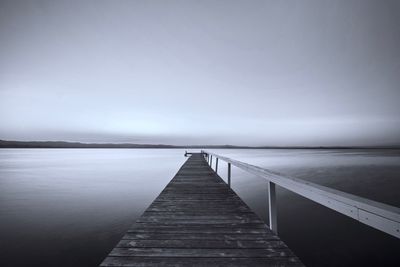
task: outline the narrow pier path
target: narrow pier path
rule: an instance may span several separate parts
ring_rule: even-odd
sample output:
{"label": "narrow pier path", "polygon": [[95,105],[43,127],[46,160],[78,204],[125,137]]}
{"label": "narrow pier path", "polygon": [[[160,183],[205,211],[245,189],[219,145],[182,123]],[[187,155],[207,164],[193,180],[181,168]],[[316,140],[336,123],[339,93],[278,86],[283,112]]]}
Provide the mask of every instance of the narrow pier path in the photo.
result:
{"label": "narrow pier path", "polygon": [[209,166],[201,154],[192,154],[167,186],[123,237],[102,263],[101,266],[245,266],[303,266],[299,260],[291,251],[237,195],[227,185]]}

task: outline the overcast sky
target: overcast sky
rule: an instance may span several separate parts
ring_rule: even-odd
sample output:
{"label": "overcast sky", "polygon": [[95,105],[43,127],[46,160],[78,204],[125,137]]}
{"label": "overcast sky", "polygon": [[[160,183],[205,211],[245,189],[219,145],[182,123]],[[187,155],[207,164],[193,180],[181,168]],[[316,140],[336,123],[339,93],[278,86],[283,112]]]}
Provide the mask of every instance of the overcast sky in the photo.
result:
{"label": "overcast sky", "polygon": [[284,145],[377,145],[400,144],[400,1],[349,1],[316,0],[312,1],[49,1],[2,1],[0,3],[0,139],[17,140],[60,140],[90,142],[116,142],[192,144]]}

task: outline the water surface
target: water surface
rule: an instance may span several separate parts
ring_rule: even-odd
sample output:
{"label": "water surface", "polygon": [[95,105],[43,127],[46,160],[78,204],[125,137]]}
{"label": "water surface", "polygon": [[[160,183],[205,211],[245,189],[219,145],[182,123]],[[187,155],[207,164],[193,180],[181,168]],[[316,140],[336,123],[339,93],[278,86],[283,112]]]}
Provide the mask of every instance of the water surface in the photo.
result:
{"label": "water surface", "polygon": [[[279,235],[307,266],[400,266],[400,240],[365,225],[279,187],[277,187],[278,219],[278,229]],[[282,149],[280,150],[213,150],[215,152],[252,164],[295,177],[310,181],[339,190],[395,206],[400,208],[400,150],[358,150],[354,149],[346,150],[298,149],[294,150]],[[262,219],[268,221],[267,194],[267,184],[264,179],[256,177],[233,167],[232,176],[233,189],[241,196]],[[226,177],[226,168],[224,163],[219,163],[220,172],[222,177]]]}
{"label": "water surface", "polygon": [[161,191],[178,170],[185,160],[182,150],[124,149],[1,149],[0,154],[0,241],[1,253],[0,266],[97,266],[127,229]]}
{"label": "water surface", "polygon": [[[185,160],[181,149],[1,149],[0,154],[0,239],[1,253],[0,266],[97,266],[132,223],[147,207],[174,175]],[[397,266],[400,262],[400,241],[387,235],[278,187],[278,230],[281,237],[306,265],[313,266]],[[396,150],[213,150],[215,152],[276,171],[400,207],[400,152]],[[267,220],[266,181],[233,167],[232,172],[233,188],[263,219]],[[219,174],[226,179],[226,165],[220,161]]]}

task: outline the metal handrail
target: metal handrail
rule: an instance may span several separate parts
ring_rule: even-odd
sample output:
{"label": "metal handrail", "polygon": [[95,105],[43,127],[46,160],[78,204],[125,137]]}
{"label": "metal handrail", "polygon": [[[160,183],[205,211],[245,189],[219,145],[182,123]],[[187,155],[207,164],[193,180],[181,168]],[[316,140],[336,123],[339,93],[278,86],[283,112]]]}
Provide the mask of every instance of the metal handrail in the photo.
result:
{"label": "metal handrail", "polygon": [[237,167],[255,175],[266,179],[269,183],[269,200],[270,228],[277,233],[276,203],[275,190],[275,184],[280,186],[331,209],[348,216],[358,221],[396,237],[400,239],[400,208],[378,202],[330,188],[307,181],[297,178],[291,177],[256,166],[226,157],[207,151],[201,151],[208,159],[208,163],[212,162],[212,156],[228,163],[228,184],[231,185],[231,164]]}

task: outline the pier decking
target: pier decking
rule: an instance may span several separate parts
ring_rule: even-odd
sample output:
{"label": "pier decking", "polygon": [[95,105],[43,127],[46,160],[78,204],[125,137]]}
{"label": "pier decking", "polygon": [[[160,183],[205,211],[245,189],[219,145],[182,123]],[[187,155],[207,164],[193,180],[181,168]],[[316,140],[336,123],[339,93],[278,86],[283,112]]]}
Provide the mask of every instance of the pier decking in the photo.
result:
{"label": "pier decking", "polygon": [[101,266],[241,266],[302,266],[301,262],[279,238],[264,223],[227,185],[208,165],[202,154],[192,154],[167,186],[123,237],[102,263]]}

